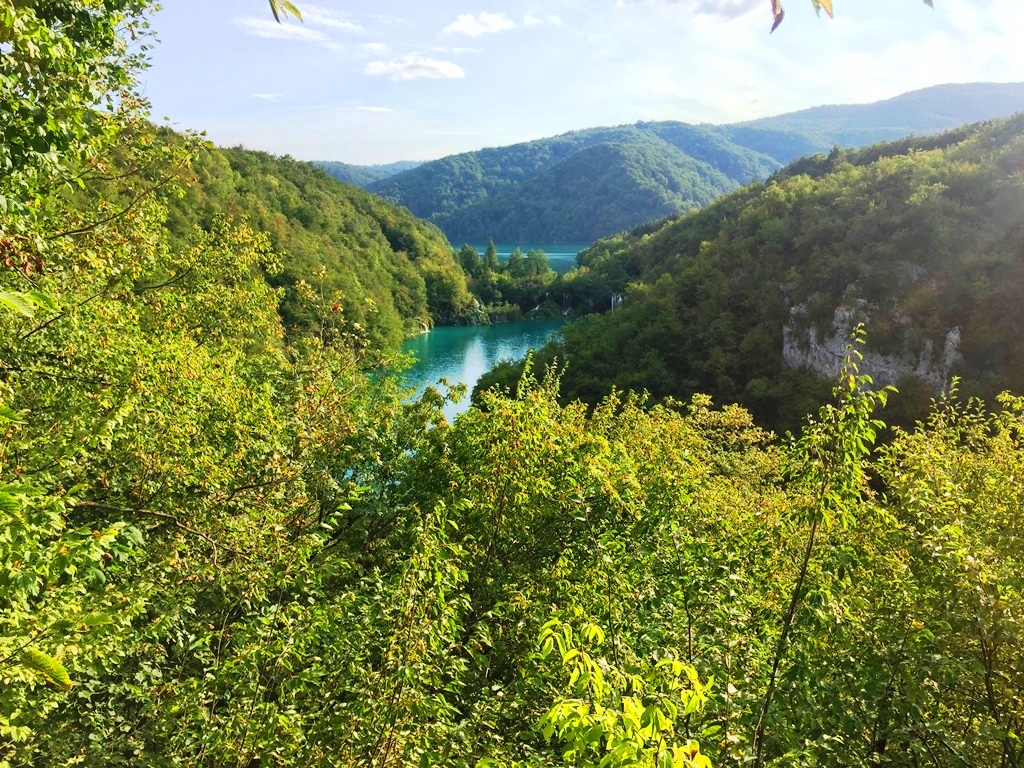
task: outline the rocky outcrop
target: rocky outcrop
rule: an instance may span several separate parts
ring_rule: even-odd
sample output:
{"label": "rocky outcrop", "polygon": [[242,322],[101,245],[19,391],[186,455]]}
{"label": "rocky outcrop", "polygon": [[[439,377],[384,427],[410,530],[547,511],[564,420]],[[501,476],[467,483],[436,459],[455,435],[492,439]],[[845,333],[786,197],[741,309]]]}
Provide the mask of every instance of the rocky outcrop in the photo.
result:
{"label": "rocky outcrop", "polygon": [[[800,304],[791,310],[791,322],[783,328],[783,357],[790,367],[807,369],[822,377],[834,378],[842,368],[853,328],[858,323],[868,320],[867,309],[863,304],[856,307],[839,306],[835,311],[831,336],[822,338],[816,328],[805,323],[806,307]],[[872,351],[868,343],[859,370],[871,376],[877,386],[895,384],[903,378],[912,376],[924,382],[938,393],[947,386],[954,368],[961,359],[960,351],[961,333],[958,325],[947,332],[941,353],[937,353],[931,340],[926,340],[915,355],[885,355]]]}

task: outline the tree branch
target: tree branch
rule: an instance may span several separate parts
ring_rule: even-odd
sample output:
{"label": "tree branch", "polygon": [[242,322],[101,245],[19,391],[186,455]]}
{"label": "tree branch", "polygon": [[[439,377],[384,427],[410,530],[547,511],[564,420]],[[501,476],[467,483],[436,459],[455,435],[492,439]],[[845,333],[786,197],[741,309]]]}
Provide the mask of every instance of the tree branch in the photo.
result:
{"label": "tree branch", "polygon": [[128,515],[133,515],[149,517],[166,521],[183,531],[206,541],[214,547],[214,560],[217,560],[217,551],[221,549],[243,559],[248,560],[248,556],[221,544],[208,535],[182,523],[180,519],[173,515],[149,509],[129,508],[89,501],[80,501],[75,504],[75,509],[88,508]]}
{"label": "tree branch", "polygon": [[168,280],[162,283],[149,286],[140,286],[132,289],[137,296],[147,291],[155,290],[173,285],[183,279],[195,269],[195,264],[182,271]]}
{"label": "tree branch", "polygon": [[145,198],[153,194],[176,178],[178,173],[186,164],[187,158],[177,165],[173,171],[150,187],[142,191],[128,203],[126,207],[119,211],[89,224],[72,230],[68,230],[48,236],[47,240],[51,241],[66,237],[72,237],[87,233],[126,214]]}

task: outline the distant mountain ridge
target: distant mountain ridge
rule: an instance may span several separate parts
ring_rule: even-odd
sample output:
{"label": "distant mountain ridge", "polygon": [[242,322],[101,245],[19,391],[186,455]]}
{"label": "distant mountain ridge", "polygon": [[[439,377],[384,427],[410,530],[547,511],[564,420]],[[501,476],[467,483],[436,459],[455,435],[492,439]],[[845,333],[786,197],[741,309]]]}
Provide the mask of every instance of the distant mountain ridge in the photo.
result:
{"label": "distant mountain ridge", "polygon": [[809,140],[805,150],[794,155],[790,152],[768,153],[785,164],[803,154],[826,151],[837,144],[845,148],[864,146],[882,141],[892,141],[912,134],[940,132],[963,125],[1010,115],[1024,109],[1024,83],[971,83],[967,84],[945,84],[909,92],[889,99],[867,104],[824,105],[781,115],[731,125],[733,139],[739,143],[757,148],[759,144],[749,141],[755,137],[754,131],[779,131],[798,134]]}
{"label": "distant mountain ridge", "polygon": [[[751,181],[765,178],[800,156],[830,150],[833,146],[858,147],[917,134],[937,132],[967,123],[1009,115],[1024,109],[1024,83],[977,83],[933,86],[872,104],[822,106],[768,118],[727,125],[693,124],[669,121],[587,129],[535,141],[454,155],[366,181],[348,179],[438,225],[453,243],[486,241],[567,243],[589,241],[700,206]],[[342,177],[330,167],[344,164],[318,163],[334,176]]]}
{"label": "distant mountain ridge", "polygon": [[416,167],[422,163],[414,161],[400,161],[388,164],[370,165],[354,165],[341,162],[329,161],[314,161],[313,165],[321,168],[329,174],[340,181],[365,188],[370,184]]}

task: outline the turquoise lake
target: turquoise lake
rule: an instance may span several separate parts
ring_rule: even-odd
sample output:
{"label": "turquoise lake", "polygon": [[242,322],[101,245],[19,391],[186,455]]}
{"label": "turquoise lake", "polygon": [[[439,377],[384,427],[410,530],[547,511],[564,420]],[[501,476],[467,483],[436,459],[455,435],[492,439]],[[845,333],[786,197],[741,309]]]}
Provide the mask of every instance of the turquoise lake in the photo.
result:
{"label": "turquoise lake", "polygon": [[429,386],[437,386],[438,379],[447,378],[451,384],[464,383],[468,389],[466,397],[457,404],[448,403],[443,411],[449,421],[469,408],[472,389],[481,376],[502,360],[523,358],[529,350],[539,348],[566,324],[567,320],[555,319],[495,324],[479,326],[440,327],[407,340],[403,346],[403,351],[416,357],[416,363],[404,373],[405,386],[415,389],[417,396]]}

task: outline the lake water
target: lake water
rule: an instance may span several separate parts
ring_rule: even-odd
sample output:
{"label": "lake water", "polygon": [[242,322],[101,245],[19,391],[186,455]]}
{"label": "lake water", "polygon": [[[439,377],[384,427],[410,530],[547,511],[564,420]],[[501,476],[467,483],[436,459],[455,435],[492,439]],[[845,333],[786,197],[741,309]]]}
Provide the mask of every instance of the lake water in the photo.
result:
{"label": "lake water", "polygon": [[[524,255],[534,249],[542,250],[547,256],[553,270],[559,274],[563,274],[576,265],[576,256],[579,251],[587,247],[587,244],[554,245],[550,244],[534,244],[528,245],[500,244],[496,243],[495,245],[500,261],[504,263],[508,260],[509,256],[516,248],[520,248]],[[487,250],[487,243],[482,245],[472,244],[482,257]]]}
{"label": "lake water", "polygon": [[414,389],[417,396],[429,386],[437,386],[438,379],[447,378],[451,384],[464,383],[468,389],[466,397],[456,404],[447,404],[443,412],[449,421],[469,408],[472,389],[479,379],[497,363],[506,359],[518,359],[524,357],[530,349],[537,349],[558,332],[567,321],[562,319],[493,324],[481,326],[440,327],[407,340],[403,346],[403,351],[416,357],[416,363],[403,374],[406,386]]}

